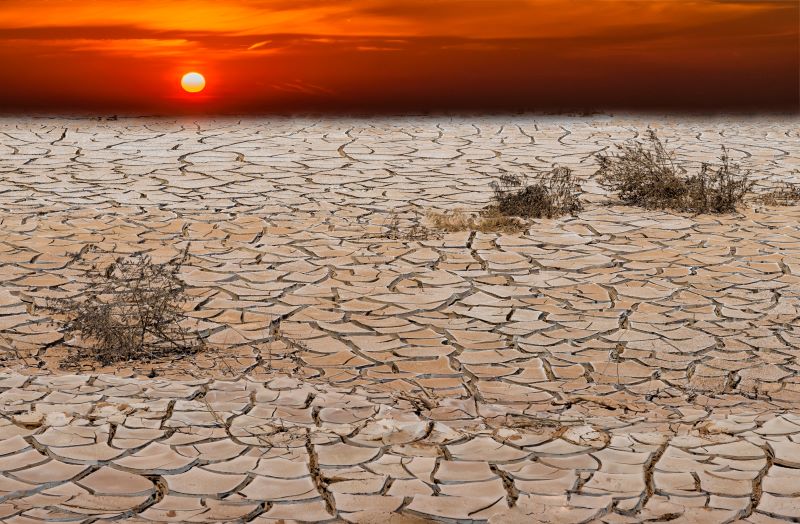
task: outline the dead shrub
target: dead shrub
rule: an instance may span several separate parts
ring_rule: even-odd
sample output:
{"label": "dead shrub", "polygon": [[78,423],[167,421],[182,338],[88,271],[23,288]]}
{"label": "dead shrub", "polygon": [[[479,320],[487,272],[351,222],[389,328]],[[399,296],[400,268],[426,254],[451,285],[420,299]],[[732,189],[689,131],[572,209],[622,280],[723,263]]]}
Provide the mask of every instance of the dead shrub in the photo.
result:
{"label": "dead shrub", "polygon": [[739,165],[731,162],[726,150],[723,146],[719,165],[715,166],[703,163],[697,175],[682,176],[683,171],[675,165],[673,152],[668,152],[654,131],[648,130],[646,142],[633,141],[618,147],[617,154],[600,154],[596,157],[600,165],[597,175],[601,184],[608,189],[617,193],[622,203],[652,209],[669,209],[697,213],[724,213],[735,212],[737,204],[741,203],[754,184],[749,179],[749,172],[742,172]]}
{"label": "dead shrub", "polygon": [[500,177],[499,181],[493,181],[492,186],[494,193],[493,202],[487,208],[488,212],[494,211],[497,215],[527,218],[551,218],[579,212],[582,208],[579,196],[580,189],[570,169],[565,167],[557,167],[552,170],[539,176],[534,182],[528,183],[524,176],[507,174]]}
{"label": "dead shrub", "polygon": [[84,291],[76,298],[50,300],[46,306],[57,318],[64,319],[63,328],[65,337],[77,334],[90,346],[79,347],[71,357],[75,359],[90,357],[105,365],[126,360],[145,360],[194,353],[205,345],[199,334],[189,332],[182,324],[188,320],[181,307],[188,299],[185,293],[185,283],[177,276],[188,255],[188,247],[179,261],[160,264],[153,263],[148,255],[139,255],[126,259],[119,259],[102,271],[94,265],[88,272],[89,283]]}
{"label": "dead shrub", "polygon": [[752,188],[755,183],[749,179],[749,171],[743,173],[739,165],[731,162],[726,150],[723,146],[720,158],[721,165],[713,166],[703,163],[699,174],[687,178],[689,209],[701,213],[729,213],[736,212],[736,206],[741,203]]}

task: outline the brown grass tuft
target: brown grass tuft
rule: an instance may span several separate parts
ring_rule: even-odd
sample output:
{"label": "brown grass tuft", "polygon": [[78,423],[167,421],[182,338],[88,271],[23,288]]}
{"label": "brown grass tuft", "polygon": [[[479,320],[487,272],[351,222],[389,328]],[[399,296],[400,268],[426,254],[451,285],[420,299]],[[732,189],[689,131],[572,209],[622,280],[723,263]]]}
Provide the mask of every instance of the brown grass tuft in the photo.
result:
{"label": "brown grass tuft", "polygon": [[468,214],[460,210],[441,212],[431,212],[426,216],[434,229],[448,232],[471,231],[479,231],[485,233],[516,233],[526,231],[529,225],[523,220],[517,217],[502,216],[495,212],[485,210],[480,214]]}
{"label": "brown grass tuft", "polygon": [[428,213],[426,218],[431,224],[433,228],[447,232],[457,232],[467,230],[476,229],[477,220],[475,216],[458,209],[450,211],[438,212],[432,211]]}

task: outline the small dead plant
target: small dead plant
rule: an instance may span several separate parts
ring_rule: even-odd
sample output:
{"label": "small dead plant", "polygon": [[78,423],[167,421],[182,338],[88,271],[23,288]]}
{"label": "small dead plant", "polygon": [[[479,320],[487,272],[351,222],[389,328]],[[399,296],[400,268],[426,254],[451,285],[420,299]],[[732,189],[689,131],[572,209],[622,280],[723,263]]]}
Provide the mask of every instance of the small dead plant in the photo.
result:
{"label": "small dead plant", "polygon": [[703,163],[697,175],[683,176],[684,171],[674,164],[674,154],[666,149],[653,130],[648,130],[646,142],[633,141],[618,147],[618,153],[596,155],[600,166],[597,173],[601,184],[608,189],[617,193],[622,203],[652,209],[668,209],[697,213],[735,213],[737,204],[741,203],[752,188],[753,182],[749,180],[749,172],[742,172],[739,165],[731,162],[724,145],[718,166]]}
{"label": "small dead plant", "polygon": [[500,216],[528,218],[551,218],[569,214],[574,214],[582,210],[582,205],[579,198],[580,188],[569,168],[565,167],[557,167],[552,170],[539,176],[535,181],[528,183],[526,177],[519,175],[505,174],[491,184],[494,192],[493,202],[485,210]]}
{"label": "small dead plant", "polygon": [[203,347],[204,343],[199,334],[190,332],[182,325],[187,319],[181,307],[188,299],[185,294],[185,284],[177,275],[188,257],[188,246],[180,260],[161,264],[153,263],[149,256],[140,254],[127,259],[118,259],[102,271],[94,265],[89,271],[89,284],[78,297],[48,301],[47,308],[58,318],[65,319],[63,326],[65,337],[77,334],[90,347],[80,347],[71,357],[77,359],[92,357],[104,365],[127,360],[145,360],[194,353]]}
{"label": "small dead plant", "polygon": [[794,183],[784,182],[780,187],[770,192],[759,195],[757,199],[760,203],[769,206],[792,206],[800,203],[800,184]]}
{"label": "small dead plant", "polygon": [[420,241],[429,240],[431,236],[431,231],[423,225],[416,221],[408,228],[402,228],[400,224],[400,219],[394,212],[389,222],[386,226],[385,238],[392,240],[415,241]]}

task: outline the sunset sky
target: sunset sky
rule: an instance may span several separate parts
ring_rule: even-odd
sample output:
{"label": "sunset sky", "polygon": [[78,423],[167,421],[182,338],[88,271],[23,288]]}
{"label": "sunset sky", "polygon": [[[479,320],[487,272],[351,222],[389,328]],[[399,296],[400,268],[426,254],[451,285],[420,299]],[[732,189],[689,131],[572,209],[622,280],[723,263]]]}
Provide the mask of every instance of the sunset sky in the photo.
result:
{"label": "sunset sky", "polygon": [[[800,109],[800,0],[170,0],[0,0],[0,112],[109,112],[152,114],[197,112],[223,113],[304,112],[550,111],[603,109],[794,111]],[[191,95],[181,91],[180,77],[188,71],[202,72],[208,82],[205,91]]]}

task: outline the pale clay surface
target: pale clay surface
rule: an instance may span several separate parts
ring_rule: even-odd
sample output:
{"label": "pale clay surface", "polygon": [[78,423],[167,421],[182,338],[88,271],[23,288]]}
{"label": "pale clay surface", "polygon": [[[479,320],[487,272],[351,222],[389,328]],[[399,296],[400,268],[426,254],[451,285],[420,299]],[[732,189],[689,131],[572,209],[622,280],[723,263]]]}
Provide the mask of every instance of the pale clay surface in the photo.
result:
{"label": "pale clay surface", "polygon": [[[446,522],[772,522],[800,520],[800,226],[800,207],[751,207],[735,217],[691,216],[613,206],[595,180],[593,154],[638,135],[650,125],[692,166],[717,157],[724,142],[735,160],[752,169],[760,190],[779,180],[800,180],[800,132],[797,119],[744,119],[490,117],[363,120],[158,120],[0,119],[0,331],[4,348],[0,384],[0,513],[3,522],[373,522],[377,523]],[[211,350],[193,358],[154,364],[60,370],[65,341],[40,309],[47,297],[79,293],[83,276],[76,254],[106,262],[116,256],[148,251],[157,262],[176,257],[189,241],[191,258],[182,274],[192,292],[191,314],[210,335]],[[432,208],[478,210],[490,200],[489,181],[502,172],[526,172],[567,165],[582,179],[586,209],[576,217],[534,221],[525,235],[454,233],[419,241],[386,239],[387,224],[408,228]]]}

